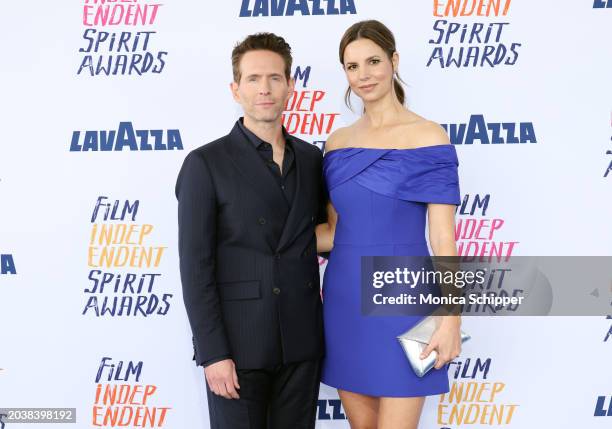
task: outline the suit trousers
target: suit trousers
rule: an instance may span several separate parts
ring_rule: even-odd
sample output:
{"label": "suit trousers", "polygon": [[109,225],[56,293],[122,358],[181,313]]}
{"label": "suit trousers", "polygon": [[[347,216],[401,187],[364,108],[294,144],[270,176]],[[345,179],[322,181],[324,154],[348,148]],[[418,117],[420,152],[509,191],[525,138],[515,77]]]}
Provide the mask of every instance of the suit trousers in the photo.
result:
{"label": "suit trousers", "polygon": [[211,429],[313,429],[315,425],[317,404],[320,380],[321,360],[317,359],[294,363],[282,364],[272,368],[258,369],[236,369],[240,387],[238,391],[240,399],[227,399],[212,392],[206,382],[209,412]]}

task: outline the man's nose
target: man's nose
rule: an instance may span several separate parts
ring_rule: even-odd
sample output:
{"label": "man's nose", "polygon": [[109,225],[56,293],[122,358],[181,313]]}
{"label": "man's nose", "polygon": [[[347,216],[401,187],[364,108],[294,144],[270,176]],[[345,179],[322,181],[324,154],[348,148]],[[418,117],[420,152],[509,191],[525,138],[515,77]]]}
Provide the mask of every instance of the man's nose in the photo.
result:
{"label": "man's nose", "polygon": [[268,95],[270,92],[270,85],[268,81],[267,80],[263,80],[260,87],[259,91],[261,95]]}

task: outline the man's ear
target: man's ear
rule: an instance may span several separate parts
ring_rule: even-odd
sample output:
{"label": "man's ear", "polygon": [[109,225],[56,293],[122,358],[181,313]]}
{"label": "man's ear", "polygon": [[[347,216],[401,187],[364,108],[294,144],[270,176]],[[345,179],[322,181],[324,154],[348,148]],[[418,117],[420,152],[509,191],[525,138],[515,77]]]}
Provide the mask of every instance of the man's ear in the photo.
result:
{"label": "man's ear", "polygon": [[239,84],[234,81],[232,81],[229,86],[230,86],[230,90],[234,99],[236,102],[240,102],[240,98],[238,92]]}
{"label": "man's ear", "polygon": [[294,78],[290,78],[288,81],[288,88],[287,99],[292,96],[293,93],[295,89],[295,80]]}

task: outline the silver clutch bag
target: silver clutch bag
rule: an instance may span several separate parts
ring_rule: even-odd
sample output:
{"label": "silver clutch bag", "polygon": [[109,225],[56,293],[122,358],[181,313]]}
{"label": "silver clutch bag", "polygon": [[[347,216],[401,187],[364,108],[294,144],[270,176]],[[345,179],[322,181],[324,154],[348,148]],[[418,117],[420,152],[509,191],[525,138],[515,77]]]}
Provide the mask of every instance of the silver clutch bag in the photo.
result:
{"label": "silver clutch bag", "polygon": [[[432,351],[428,357],[424,359],[419,358],[421,354],[428,344],[436,328],[434,316],[427,316],[415,326],[397,337],[414,371],[418,377],[422,377],[434,366],[437,355],[436,350]],[[462,344],[472,337],[461,330],[461,340]]]}

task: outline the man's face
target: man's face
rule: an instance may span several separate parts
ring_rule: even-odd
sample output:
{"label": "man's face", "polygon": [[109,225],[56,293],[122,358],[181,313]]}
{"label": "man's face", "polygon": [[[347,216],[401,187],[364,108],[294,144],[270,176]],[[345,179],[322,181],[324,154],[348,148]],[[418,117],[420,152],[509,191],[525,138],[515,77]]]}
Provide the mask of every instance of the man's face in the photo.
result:
{"label": "man's face", "polygon": [[275,52],[264,50],[254,50],[244,54],[239,65],[241,74],[239,82],[232,82],[231,88],[234,99],[242,106],[246,117],[253,121],[260,122],[275,122],[280,118],[287,100],[294,91],[294,79],[287,80],[284,73],[285,65],[283,58]]}

